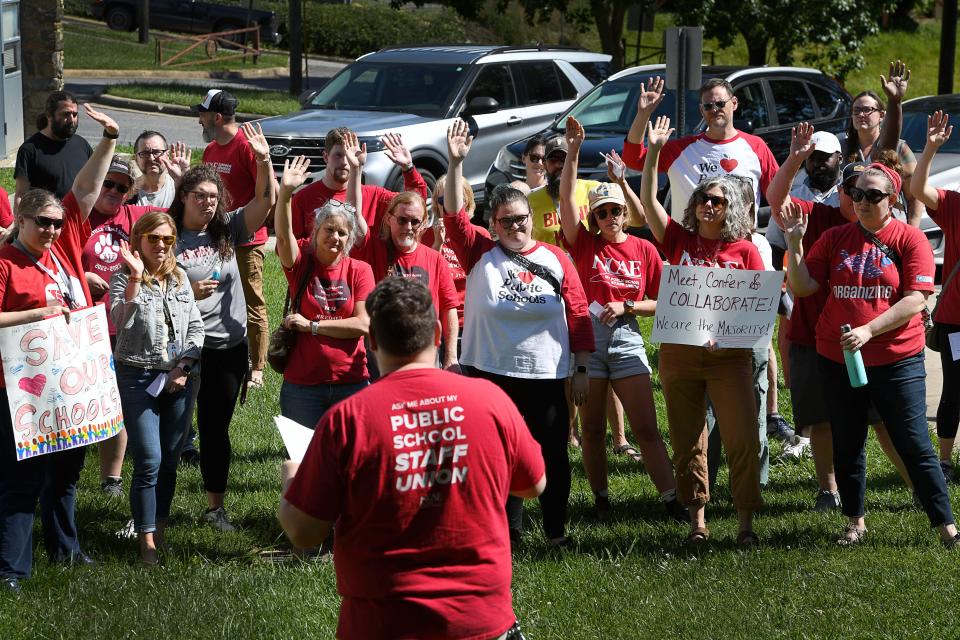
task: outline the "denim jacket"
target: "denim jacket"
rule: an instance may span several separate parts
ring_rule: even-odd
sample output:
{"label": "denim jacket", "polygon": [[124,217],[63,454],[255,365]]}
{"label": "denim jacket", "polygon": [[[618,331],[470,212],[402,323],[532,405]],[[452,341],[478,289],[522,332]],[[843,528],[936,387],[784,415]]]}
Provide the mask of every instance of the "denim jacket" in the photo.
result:
{"label": "denim jacket", "polygon": [[[118,331],[114,356],[119,363],[150,369],[171,370],[183,357],[199,360],[204,338],[204,327],[189,280],[178,266],[183,284],[178,286],[173,274],[167,275],[166,294],[162,294],[156,283],[149,285],[142,282],[136,297],[127,303],[125,293],[129,276],[124,268],[113,273],[110,280],[110,292],[111,318]],[[164,301],[169,310],[175,339],[182,346],[178,355],[170,360],[165,344],[170,340],[164,307]]]}

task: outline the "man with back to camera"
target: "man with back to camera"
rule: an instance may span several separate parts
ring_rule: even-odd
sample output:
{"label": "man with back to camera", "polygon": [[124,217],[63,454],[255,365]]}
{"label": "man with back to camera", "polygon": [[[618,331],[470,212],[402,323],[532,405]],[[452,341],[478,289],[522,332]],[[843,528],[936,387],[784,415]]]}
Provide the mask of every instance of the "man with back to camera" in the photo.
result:
{"label": "man with back to camera", "polygon": [[522,639],[512,606],[510,543],[504,506],[509,494],[532,499],[543,491],[546,481],[541,453],[515,406],[501,390],[487,381],[465,377],[435,368],[436,350],[441,334],[429,291],[417,281],[391,277],[380,282],[367,299],[371,346],[384,376],[374,385],[333,406],[320,421],[302,463],[283,463],[283,490],[278,517],[294,546],[311,547],[322,543],[336,520],[334,563],[342,601],[336,636],[343,639],[430,638]]}

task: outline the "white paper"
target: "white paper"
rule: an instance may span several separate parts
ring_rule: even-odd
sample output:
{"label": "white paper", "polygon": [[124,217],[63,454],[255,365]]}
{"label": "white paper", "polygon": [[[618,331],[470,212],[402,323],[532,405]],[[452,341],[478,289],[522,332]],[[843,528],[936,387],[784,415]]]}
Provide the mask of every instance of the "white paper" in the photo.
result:
{"label": "white paper", "polygon": [[[593,315],[599,319],[601,314],[605,307],[596,301],[592,301],[588,308],[589,312]],[[612,327],[616,322],[616,317],[606,323],[607,325]]]}
{"label": "white paper", "polygon": [[294,421],[282,416],[275,416],[274,420],[291,460],[298,463],[302,461],[307,449],[314,434],[314,431]]}
{"label": "white paper", "polygon": [[951,352],[951,356],[953,361],[957,361],[960,357],[960,332],[956,332],[948,334],[949,344]]}
{"label": "white paper", "polygon": [[147,389],[147,393],[153,397],[158,397],[165,387],[167,383],[168,377],[166,373],[160,373]]}

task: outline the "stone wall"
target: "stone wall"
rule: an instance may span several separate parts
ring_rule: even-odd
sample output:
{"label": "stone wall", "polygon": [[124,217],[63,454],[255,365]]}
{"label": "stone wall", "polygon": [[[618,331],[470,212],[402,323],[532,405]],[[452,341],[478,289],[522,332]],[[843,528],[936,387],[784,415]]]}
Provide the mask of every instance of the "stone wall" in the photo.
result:
{"label": "stone wall", "polygon": [[52,91],[63,89],[63,51],[64,47],[63,24],[63,0],[22,0],[20,6],[20,23],[22,43],[22,51],[25,137],[32,135],[36,130],[37,117],[43,112],[46,96]]}

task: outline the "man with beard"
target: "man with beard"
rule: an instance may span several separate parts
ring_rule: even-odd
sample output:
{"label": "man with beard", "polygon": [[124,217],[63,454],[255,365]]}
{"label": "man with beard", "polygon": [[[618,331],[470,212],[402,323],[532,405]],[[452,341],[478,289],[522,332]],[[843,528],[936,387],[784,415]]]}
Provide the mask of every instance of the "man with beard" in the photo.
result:
{"label": "man with beard", "polygon": [[78,126],[78,103],[73,95],[65,91],[55,91],[48,95],[44,112],[38,120],[38,131],[22,144],[17,153],[14,175],[16,183],[14,208],[16,209],[22,195],[32,188],[41,188],[51,192],[59,199],[63,199],[69,192],[77,174],[92,154],[92,149],[85,139],[75,134]]}
{"label": "man with beard", "polygon": [[[544,166],[546,174],[546,185],[529,193],[528,198],[533,218],[533,228],[532,235],[535,240],[559,246],[559,235],[561,231],[559,215],[559,194],[562,170],[567,156],[567,144],[563,134],[546,141],[544,149]],[[574,200],[579,212],[581,222],[585,219],[589,211],[588,195],[591,189],[600,184],[598,181],[577,179]]]}
{"label": "man with beard", "polygon": [[[213,166],[220,175],[229,199],[226,209],[231,210],[245,206],[253,200],[257,173],[257,160],[235,118],[238,99],[224,90],[210,89],[200,104],[196,106],[204,140],[209,143],[203,152],[202,161]],[[248,387],[261,387],[268,345],[268,321],[263,289],[264,244],[269,236],[265,224],[255,233],[251,242],[236,247],[236,256],[247,307],[249,349],[251,369]],[[277,189],[275,182],[271,187]]]}
{"label": "man with beard", "polygon": [[146,206],[153,206],[166,209],[171,206],[179,179],[190,166],[190,151],[183,142],[176,142],[169,149],[164,135],[156,131],[146,130],[139,135],[134,144],[135,160],[142,175],[137,179],[131,204]]}

